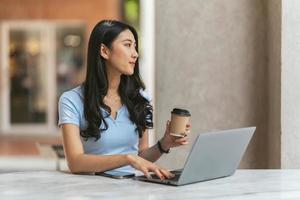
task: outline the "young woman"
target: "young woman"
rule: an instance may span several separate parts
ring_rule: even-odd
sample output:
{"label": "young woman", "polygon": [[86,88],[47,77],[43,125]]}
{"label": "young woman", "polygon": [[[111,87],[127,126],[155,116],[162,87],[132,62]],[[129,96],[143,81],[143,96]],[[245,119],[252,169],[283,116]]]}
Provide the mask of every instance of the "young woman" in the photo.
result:
{"label": "young woman", "polygon": [[[148,129],[153,128],[151,99],[145,92],[145,87],[139,75],[138,50],[138,36],[136,30],[131,26],[118,21],[108,20],[103,20],[96,25],[93,30],[89,39],[87,61],[87,72],[85,81],[79,86],[62,94],[59,101],[59,126],[62,127],[64,148],[69,168],[72,173],[89,172],[104,172],[112,174],[120,172],[129,172],[134,173],[135,169],[139,170],[149,177],[149,172],[153,172],[162,179],[169,178],[173,175],[167,170],[158,166],[154,163],[163,153],[167,153],[170,148],[182,145],[187,144],[187,138],[178,138],[174,137],[169,134],[169,120],[167,123],[165,133],[162,139],[155,145],[151,147],[148,146]],[[189,131],[189,124],[186,130]]]}

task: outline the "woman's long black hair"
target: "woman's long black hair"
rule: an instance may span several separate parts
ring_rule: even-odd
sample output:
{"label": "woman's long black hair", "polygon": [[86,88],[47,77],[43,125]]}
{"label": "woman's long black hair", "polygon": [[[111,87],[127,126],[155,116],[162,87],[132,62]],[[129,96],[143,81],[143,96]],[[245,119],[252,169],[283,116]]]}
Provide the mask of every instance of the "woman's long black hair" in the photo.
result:
{"label": "woman's long black hair", "polygon": [[[138,53],[138,36],[136,30],[130,25],[114,20],[102,20],[93,29],[89,40],[87,58],[87,72],[85,82],[83,83],[84,91],[84,116],[88,123],[87,128],[80,133],[83,138],[87,139],[93,137],[97,140],[101,138],[101,132],[102,132],[108,129],[108,125],[105,120],[106,116],[101,112],[100,107],[111,113],[110,107],[104,104],[103,99],[106,95],[108,90],[108,81],[104,59],[100,54],[100,47],[102,43],[110,49],[112,48],[112,43],[122,31],[129,30],[133,33],[136,43],[136,50]],[[131,121],[136,124],[139,137],[141,137],[146,128],[153,128],[152,111],[153,111],[149,101],[140,94],[140,89],[144,90],[145,86],[140,77],[138,60],[137,59],[135,66],[133,75],[121,75],[120,84],[118,90],[122,102],[128,109]],[[103,122],[105,127],[103,128],[102,124]]]}

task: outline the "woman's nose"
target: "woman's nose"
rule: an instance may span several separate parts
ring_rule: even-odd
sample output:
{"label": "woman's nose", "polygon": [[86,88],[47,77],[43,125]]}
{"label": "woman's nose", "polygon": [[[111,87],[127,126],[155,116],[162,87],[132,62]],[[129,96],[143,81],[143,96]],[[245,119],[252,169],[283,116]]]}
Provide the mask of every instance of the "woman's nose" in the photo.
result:
{"label": "woman's nose", "polygon": [[133,59],[134,58],[137,58],[138,56],[138,54],[136,50],[134,50],[132,54]]}

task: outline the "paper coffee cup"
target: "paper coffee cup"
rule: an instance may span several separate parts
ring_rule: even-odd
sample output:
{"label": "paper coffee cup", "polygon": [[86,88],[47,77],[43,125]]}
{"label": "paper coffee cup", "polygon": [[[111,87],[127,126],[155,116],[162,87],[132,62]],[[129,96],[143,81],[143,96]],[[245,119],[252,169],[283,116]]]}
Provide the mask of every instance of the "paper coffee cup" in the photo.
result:
{"label": "paper coffee cup", "polygon": [[171,113],[170,131],[170,135],[172,135],[178,137],[182,137],[186,136],[186,127],[190,119],[191,115],[189,111],[184,109],[176,108],[174,108]]}

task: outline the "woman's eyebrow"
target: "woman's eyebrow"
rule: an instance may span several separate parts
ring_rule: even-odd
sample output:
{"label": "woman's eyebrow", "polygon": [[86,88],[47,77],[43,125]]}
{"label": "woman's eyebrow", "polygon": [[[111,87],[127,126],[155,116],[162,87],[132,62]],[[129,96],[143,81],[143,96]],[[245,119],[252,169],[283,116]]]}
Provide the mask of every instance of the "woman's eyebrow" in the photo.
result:
{"label": "woman's eyebrow", "polygon": [[121,42],[128,41],[132,43],[135,43],[136,45],[136,42],[134,42],[130,39],[125,39]]}

